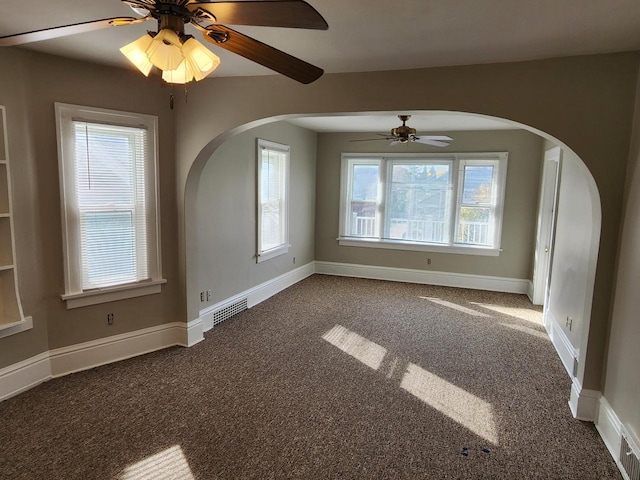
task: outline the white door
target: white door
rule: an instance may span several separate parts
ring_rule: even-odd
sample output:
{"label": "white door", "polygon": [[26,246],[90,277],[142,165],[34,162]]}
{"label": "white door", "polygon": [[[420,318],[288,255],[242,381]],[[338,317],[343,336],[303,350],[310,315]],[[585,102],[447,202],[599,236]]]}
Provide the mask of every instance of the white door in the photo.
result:
{"label": "white door", "polygon": [[559,146],[545,151],[538,218],[533,280],[534,287],[532,301],[536,305],[546,304],[548,292],[553,245],[559,178],[559,169],[562,152]]}

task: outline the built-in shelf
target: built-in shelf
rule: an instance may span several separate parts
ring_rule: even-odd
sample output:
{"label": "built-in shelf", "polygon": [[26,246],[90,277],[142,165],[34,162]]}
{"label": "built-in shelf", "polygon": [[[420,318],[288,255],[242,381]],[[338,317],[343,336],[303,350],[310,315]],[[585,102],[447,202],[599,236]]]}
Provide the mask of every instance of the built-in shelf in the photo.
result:
{"label": "built-in shelf", "polygon": [[32,328],[32,317],[24,317],[18,291],[17,272],[15,257],[15,242],[11,198],[11,188],[9,159],[7,139],[7,119],[5,107],[0,106],[0,338],[15,334]]}

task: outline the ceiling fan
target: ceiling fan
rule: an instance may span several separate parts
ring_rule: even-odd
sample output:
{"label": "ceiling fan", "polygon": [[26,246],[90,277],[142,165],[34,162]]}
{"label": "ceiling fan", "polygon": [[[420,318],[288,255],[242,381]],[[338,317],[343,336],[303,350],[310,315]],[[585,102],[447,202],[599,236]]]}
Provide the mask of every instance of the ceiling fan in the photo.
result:
{"label": "ceiling fan", "polygon": [[112,26],[125,26],[144,22],[154,19],[158,22],[157,32],[149,32],[135,42],[124,47],[120,50],[147,76],[153,65],[163,71],[163,78],[170,83],[186,83],[191,80],[200,80],[213,71],[220,63],[219,58],[184,31],[185,24],[190,24],[200,31],[207,42],[239,55],[304,84],[312,83],[324,73],[322,69],[236,31],[224,25],[244,25],[327,30],[328,26],[325,20],[313,7],[303,0],[232,0],[228,1],[206,0],[120,0],[132,8],[140,17],[118,17],[84,22],[0,37],[0,46],[14,46],[96,30]]}
{"label": "ceiling fan", "polygon": [[447,147],[453,139],[451,137],[443,135],[427,135],[417,134],[415,129],[406,125],[406,122],[412,117],[409,115],[398,115],[398,118],[402,121],[402,125],[392,129],[390,134],[378,134],[380,138],[366,139],[351,140],[351,142],[365,141],[386,140],[390,141],[389,145],[406,144],[412,142],[441,147]]}

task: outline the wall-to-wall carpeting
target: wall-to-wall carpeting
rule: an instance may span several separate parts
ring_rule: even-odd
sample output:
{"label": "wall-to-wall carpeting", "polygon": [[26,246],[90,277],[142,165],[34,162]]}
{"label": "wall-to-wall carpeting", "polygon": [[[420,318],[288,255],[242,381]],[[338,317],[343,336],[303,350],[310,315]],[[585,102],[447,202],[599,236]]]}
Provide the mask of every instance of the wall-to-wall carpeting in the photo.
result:
{"label": "wall-to-wall carpeting", "polygon": [[0,403],[0,479],[190,479],[289,478],[312,479],[476,478],[617,479],[622,477],[592,424],[573,420],[566,401],[571,382],[542,327],[540,312],[523,296],[440,287],[315,275],[215,327],[201,343],[189,349],[173,348],[57,379]]}

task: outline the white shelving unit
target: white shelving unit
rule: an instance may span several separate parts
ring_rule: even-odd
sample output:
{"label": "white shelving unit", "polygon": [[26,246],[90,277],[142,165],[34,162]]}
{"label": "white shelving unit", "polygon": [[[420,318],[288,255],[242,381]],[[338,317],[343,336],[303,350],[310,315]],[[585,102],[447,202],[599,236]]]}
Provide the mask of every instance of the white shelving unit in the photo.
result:
{"label": "white shelving unit", "polygon": [[24,317],[20,300],[18,289],[15,255],[15,241],[13,227],[13,221],[7,136],[6,108],[0,105],[0,338],[15,334],[32,328],[32,317]]}

